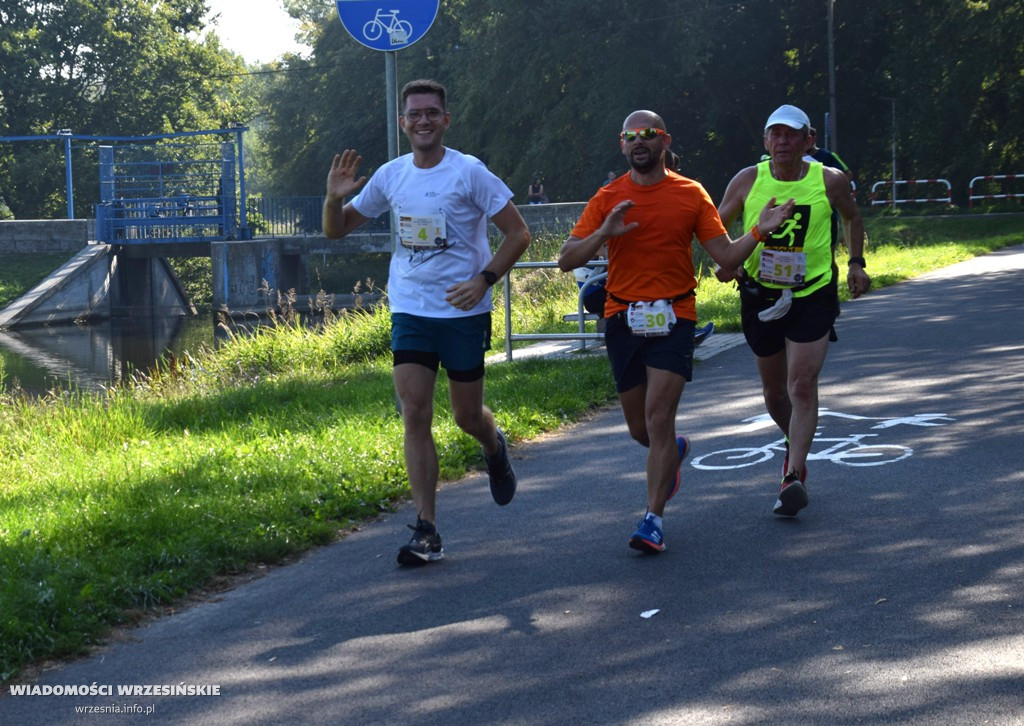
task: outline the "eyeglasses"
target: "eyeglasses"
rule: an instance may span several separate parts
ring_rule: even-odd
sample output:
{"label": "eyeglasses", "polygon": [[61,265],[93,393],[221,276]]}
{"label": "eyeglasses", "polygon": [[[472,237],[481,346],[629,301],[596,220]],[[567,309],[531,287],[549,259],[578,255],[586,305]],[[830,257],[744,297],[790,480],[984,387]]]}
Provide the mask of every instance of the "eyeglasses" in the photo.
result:
{"label": "eyeglasses", "polygon": [[620,133],[620,138],[628,142],[635,141],[637,137],[648,140],[656,138],[657,136],[667,134],[666,130],[655,128],[634,128],[636,129],[625,130]]}
{"label": "eyeglasses", "polygon": [[431,122],[438,121],[441,117],[445,115],[445,111],[437,108],[430,108],[425,110],[414,109],[403,114],[406,120],[414,123],[419,121],[424,118]]}

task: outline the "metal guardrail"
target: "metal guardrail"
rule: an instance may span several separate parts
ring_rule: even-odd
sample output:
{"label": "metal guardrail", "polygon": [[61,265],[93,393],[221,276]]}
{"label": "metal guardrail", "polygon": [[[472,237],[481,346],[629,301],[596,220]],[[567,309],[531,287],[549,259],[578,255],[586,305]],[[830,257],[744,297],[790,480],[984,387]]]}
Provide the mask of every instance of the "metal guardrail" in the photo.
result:
{"label": "metal guardrail", "polygon": [[[322,212],[324,196],[315,196],[273,197],[249,196],[248,201],[250,218],[249,224],[254,227],[259,235],[282,236],[306,236],[322,234]],[[359,229],[363,233],[387,233],[390,228],[389,214],[385,213],[379,217],[368,222]]]}
{"label": "metal guardrail", "polygon": [[[540,341],[579,340],[581,345],[576,349],[581,351],[586,349],[586,340],[604,340],[604,333],[587,333],[585,329],[585,312],[583,300],[588,288],[606,278],[607,272],[592,275],[580,288],[578,294],[578,333],[544,333],[516,334],[512,333],[511,316],[511,273],[518,269],[558,268],[557,262],[517,262],[503,280],[505,327],[505,341],[506,361],[512,361],[513,357],[512,342],[529,340]],[[591,260],[587,266],[607,267],[607,260]]]}
{"label": "metal guardrail", "polygon": [[976,176],[970,180],[969,187],[969,206],[973,208],[975,201],[991,199],[1009,199],[1024,198],[1024,193],[1005,190],[1004,193],[980,194],[975,194],[975,185],[979,182],[1004,182],[1012,180],[1024,180],[1024,174],[1003,174],[997,175]]}
{"label": "metal guardrail", "polygon": [[[935,179],[924,179],[888,181],[882,180],[874,183],[871,188],[870,197],[872,206],[885,205],[892,205],[908,203],[940,203],[952,205],[951,183],[945,179],[937,178]],[[945,189],[945,195],[919,198],[896,198],[896,188],[905,184],[913,193],[919,186],[930,185],[939,185]],[[890,190],[891,196],[887,199],[878,199],[880,190]]]}

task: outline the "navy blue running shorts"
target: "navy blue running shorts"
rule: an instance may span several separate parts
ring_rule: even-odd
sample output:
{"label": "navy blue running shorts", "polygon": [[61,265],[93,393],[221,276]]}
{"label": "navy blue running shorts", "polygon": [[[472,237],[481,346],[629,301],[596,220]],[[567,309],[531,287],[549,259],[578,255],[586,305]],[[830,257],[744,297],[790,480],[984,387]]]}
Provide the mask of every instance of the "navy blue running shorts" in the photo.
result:
{"label": "navy blue running shorts", "polygon": [[634,336],[622,313],[606,319],[605,336],[606,348],[618,392],[622,393],[647,382],[646,367],[651,367],[679,374],[687,381],[692,381],[695,321],[678,319],[668,336]]}
{"label": "navy blue running shorts", "polygon": [[472,316],[451,318],[434,318],[401,313],[391,313],[391,346],[393,353],[393,365],[413,363],[425,366],[436,372],[440,364],[446,369],[449,379],[464,382],[472,382],[484,377],[484,353],[491,348],[491,312]]}

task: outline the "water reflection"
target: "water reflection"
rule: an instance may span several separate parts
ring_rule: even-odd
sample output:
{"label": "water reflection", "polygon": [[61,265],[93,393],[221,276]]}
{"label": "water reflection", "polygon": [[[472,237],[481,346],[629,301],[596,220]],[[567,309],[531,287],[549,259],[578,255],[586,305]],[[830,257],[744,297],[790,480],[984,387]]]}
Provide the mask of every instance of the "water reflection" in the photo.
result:
{"label": "water reflection", "polygon": [[133,371],[147,371],[168,354],[179,355],[185,351],[193,352],[214,346],[214,320],[210,315],[189,318],[148,316],[111,320],[87,324],[0,331],[0,358],[3,362],[4,386],[9,391],[17,385],[30,394],[40,394],[55,388],[77,388],[83,390],[95,390],[127,380]]}

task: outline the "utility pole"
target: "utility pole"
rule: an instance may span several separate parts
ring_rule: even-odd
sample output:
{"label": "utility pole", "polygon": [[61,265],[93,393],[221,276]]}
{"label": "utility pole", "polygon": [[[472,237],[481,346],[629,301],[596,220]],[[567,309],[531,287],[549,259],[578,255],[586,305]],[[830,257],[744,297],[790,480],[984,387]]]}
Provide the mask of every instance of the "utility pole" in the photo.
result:
{"label": "utility pole", "polygon": [[881,97],[882,100],[891,102],[892,118],[892,127],[891,150],[892,157],[891,162],[891,178],[892,184],[891,205],[894,210],[896,206],[896,183],[897,179],[896,172],[897,125],[896,106],[896,98],[891,98]]}
{"label": "utility pole", "polygon": [[829,74],[829,116],[831,129],[827,129],[830,133],[827,142],[827,148],[837,152],[838,146],[836,124],[835,83],[834,35],[833,31],[834,15],[834,0],[827,0],[828,10],[828,52]]}

